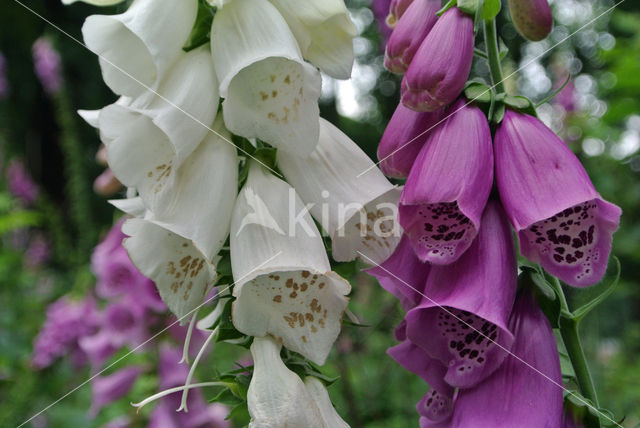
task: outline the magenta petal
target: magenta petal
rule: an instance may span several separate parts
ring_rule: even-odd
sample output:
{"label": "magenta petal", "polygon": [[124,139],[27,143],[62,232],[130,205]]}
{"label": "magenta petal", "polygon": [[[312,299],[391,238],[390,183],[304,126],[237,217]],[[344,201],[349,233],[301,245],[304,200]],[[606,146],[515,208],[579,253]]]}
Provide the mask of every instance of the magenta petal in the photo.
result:
{"label": "magenta petal", "polygon": [[434,111],[453,102],[461,92],[468,78],[473,58],[474,42],[474,28],[473,20],[455,7],[445,12],[437,21],[418,49],[402,81],[401,93],[402,97],[402,103],[406,106],[417,111]]}
{"label": "magenta petal", "polygon": [[498,368],[506,356],[514,338],[506,326],[514,301],[517,278],[515,253],[510,230],[507,220],[497,202],[489,202],[482,219],[482,227],[472,246],[456,263],[445,266],[433,266],[425,287],[426,298],[418,306],[407,313],[407,337],[431,356],[441,361],[448,369],[444,380],[453,386],[469,388],[481,381]]}
{"label": "magenta petal", "polygon": [[515,341],[511,350],[516,357],[509,355],[501,368],[474,389],[460,390],[455,402],[452,426],[470,428],[501,427],[521,427],[526,420],[526,426],[546,428],[561,428],[563,399],[562,392],[562,381],[558,353],[554,336],[550,324],[529,293],[525,292],[518,295],[509,324],[515,336]]}
{"label": "magenta petal", "polygon": [[406,71],[417,50],[422,42],[434,25],[438,18],[436,13],[441,7],[441,0],[415,0],[408,7],[406,11],[399,20],[392,33],[386,46],[385,55],[385,67],[393,73],[402,74]]}
{"label": "magenta petal", "polygon": [[433,128],[442,120],[444,111],[440,110],[432,112],[417,112],[406,107],[400,103],[397,107],[385,130],[378,147],[377,154],[380,161],[380,167],[387,176],[402,178],[407,177],[419,153]]}
{"label": "magenta petal", "polygon": [[481,216],[489,195],[493,180],[493,162],[491,133],[484,113],[477,107],[463,105],[465,101],[461,100],[451,108],[452,115],[432,132],[417,158],[406,182],[399,204],[399,222],[410,238],[414,249],[420,259],[437,264],[448,264],[458,259],[471,244],[477,232]]}
{"label": "magenta petal", "polygon": [[430,269],[430,265],[419,260],[415,254],[409,241],[408,236],[404,235],[393,254],[384,262],[380,265],[367,269],[366,272],[375,277],[383,288],[397,297],[400,301],[405,311],[415,307],[421,300],[425,282]]}
{"label": "magenta petal", "polygon": [[507,110],[495,137],[496,179],[502,202],[509,217],[518,234],[522,254],[534,262],[540,263],[546,270],[571,285],[582,287],[594,284],[601,279],[605,272],[611,248],[612,236],[619,224],[620,208],[604,200],[599,196],[580,162],[563,141],[540,121],[531,116]]}
{"label": "magenta petal", "polygon": [[390,0],[389,9],[389,14],[387,18],[387,23],[392,29],[396,25],[399,19],[403,16],[405,12],[414,0]]}
{"label": "magenta petal", "polygon": [[127,394],[135,382],[142,369],[136,366],[132,366],[121,369],[110,375],[106,376],[100,376],[96,377],[91,381],[92,399],[92,405],[89,413],[94,417],[97,415],[100,409]]}

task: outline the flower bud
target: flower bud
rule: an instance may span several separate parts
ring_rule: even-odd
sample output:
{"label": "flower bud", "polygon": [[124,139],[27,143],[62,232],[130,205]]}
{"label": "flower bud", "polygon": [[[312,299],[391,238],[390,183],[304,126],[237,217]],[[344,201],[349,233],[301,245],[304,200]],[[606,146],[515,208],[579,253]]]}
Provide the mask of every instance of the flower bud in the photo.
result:
{"label": "flower bud", "polygon": [[548,4],[547,0],[508,0],[510,15],[513,23],[519,33],[528,40],[535,41],[539,41],[545,38],[550,33],[553,24],[553,20],[550,8]]}
{"label": "flower bud", "polygon": [[389,7],[389,14],[386,20],[387,25],[391,28],[395,27],[399,20],[414,0],[391,0]]}
{"label": "flower bud", "polygon": [[440,17],[417,51],[402,81],[401,95],[403,105],[417,111],[434,111],[452,102],[461,92],[469,74],[473,58],[474,42],[473,20],[456,8],[452,8]]}

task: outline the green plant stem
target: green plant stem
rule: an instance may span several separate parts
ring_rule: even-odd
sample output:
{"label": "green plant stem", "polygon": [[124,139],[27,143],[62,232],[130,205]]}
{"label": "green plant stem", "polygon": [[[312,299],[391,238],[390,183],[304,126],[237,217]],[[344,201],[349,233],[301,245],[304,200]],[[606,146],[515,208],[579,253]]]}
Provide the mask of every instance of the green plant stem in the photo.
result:
{"label": "green plant stem", "polygon": [[500,54],[498,45],[497,34],[495,19],[490,20],[484,20],[483,25],[484,36],[491,77],[494,88],[497,93],[501,93],[505,92],[505,89],[503,81],[503,77],[500,60]]}

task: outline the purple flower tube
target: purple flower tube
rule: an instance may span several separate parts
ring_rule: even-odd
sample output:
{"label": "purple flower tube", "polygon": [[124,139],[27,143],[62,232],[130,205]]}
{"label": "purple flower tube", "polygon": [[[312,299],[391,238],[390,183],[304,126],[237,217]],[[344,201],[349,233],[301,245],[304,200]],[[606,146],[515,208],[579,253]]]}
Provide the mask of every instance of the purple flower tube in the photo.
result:
{"label": "purple flower tube", "polygon": [[434,111],[454,101],[463,89],[469,74],[473,58],[474,44],[473,19],[454,7],[445,12],[437,21],[416,52],[402,81],[401,95],[403,104],[408,107],[417,111]]}
{"label": "purple flower tube", "polygon": [[514,339],[507,326],[515,296],[517,277],[517,267],[510,227],[499,203],[493,201],[488,204],[482,219],[482,227],[472,246],[455,264],[432,267],[425,288],[425,297],[419,305],[406,314],[408,339],[423,349],[432,357],[440,361],[448,369],[443,379],[452,386],[464,388],[472,387],[487,377],[501,365]]}
{"label": "purple flower tube", "polygon": [[410,172],[399,202],[399,222],[410,239],[415,252],[421,260],[439,264],[448,264],[458,259],[471,244],[479,228],[481,216],[489,195],[493,180],[493,160],[491,138],[488,122],[483,112],[477,107],[464,105],[464,101],[460,100],[450,109],[454,113],[433,131],[418,156]]}
{"label": "purple flower tube", "polygon": [[518,234],[522,254],[533,262],[539,263],[549,272],[571,285],[585,287],[598,282],[604,275],[611,249],[612,235],[618,227],[621,212],[620,208],[602,199],[595,189],[579,160],[560,138],[535,117],[508,110],[496,133],[494,145],[496,164],[496,178],[501,200],[513,226]]}

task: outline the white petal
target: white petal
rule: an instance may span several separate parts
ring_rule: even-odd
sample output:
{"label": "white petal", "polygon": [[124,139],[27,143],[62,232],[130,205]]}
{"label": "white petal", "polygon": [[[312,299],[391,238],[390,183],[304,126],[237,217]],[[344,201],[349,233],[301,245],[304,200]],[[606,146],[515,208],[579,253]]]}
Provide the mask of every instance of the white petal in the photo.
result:
{"label": "white petal", "polygon": [[286,367],[280,358],[280,344],[270,338],[255,338],[250,350],[254,361],[254,370],[247,394],[248,409],[251,417],[250,428],[268,428],[287,427],[324,428],[328,426],[323,423],[322,416],[313,399],[301,379],[293,372]]}
{"label": "white petal", "polygon": [[236,328],[246,334],[256,336],[272,335],[282,341],[286,347],[299,353],[319,364],[323,364],[341,328],[341,318],[349,300],[344,296],[350,292],[349,283],[331,271],[320,235],[311,218],[293,189],[285,182],[271,175],[256,163],[253,163],[245,186],[240,193],[234,209],[231,228],[231,252],[232,268],[235,282],[234,294],[237,298],[233,307],[233,321]]}
{"label": "white petal", "polygon": [[[154,88],[180,52],[190,33],[196,17],[197,9],[197,0],[135,0],[125,13],[117,15],[92,15],[87,18],[82,28],[84,40],[89,49],[100,57],[100,64],[105,82],[116,94],[122,95],[137,96],[146,91],[146,87]],[[134,78],[127,76],[123,71]]]}
{"label": "white petal", "polygon": [[142,219],[134,218],[126,221],[123,226],[123,233],[131,237],[124,239],[123,244],[136,267],[146,276],[154,281],[162,299],[173,313],[185,324],[188,320],[188,315],[203,302],[210,285],[216,278],[215,267],[187,240],[161,227]]}
{"label": "white petal", "polygon": [[[314,204],[310,210],[315,219],[323,226],[332,238],[332,257],[338,261],[347,261],[355,259],[360,251],[377,262],[381,262],[392,253],[399,240],[399,231],[395,217],[395,213],[400,190],[389,182],[371,160],[358,146],[336,127],[324,119],[320,119],[320,137],[315,151],[307,157],[301,157],[282,151],[278,151],[278,165],[288,181],[292,184],[305,202]],[[368,258],[362,256],[363,262],[372,263]]]}
{"label": "white petal", "polygon": [[307,390],[313,398],[321,413],[323,421],[327,427],[336,428],[348,428],[349,426],[338,414],[332,404],[327,389],[321,381],[314,377],[308,375],[304,382]]}
{"label": "white petal", "polygon": [[77,110],[78,115],[83,119],[91,126],[95,128],[98,128],[98,119],[100,111],[101,110],[85,110],[79,109],[81,110]]}
{"label": "white petal", "polygon": [[132,198],[113,200],[109,200],[108,202],[118,209],[122,211],[127,214],[138,217],[144,216],[146,209],[142,200],[140,197],[136,197]]}
{"label": "white petal", "polygon": [[356,28],[349,15],[343,0],[313,0],[309,1],[289,0],[271,0],[281,13],[291,28],[301,48],[304,57],[330,76],[340,79],[346,79],[350,77],[354,59],[353,39],[357,34]]}

